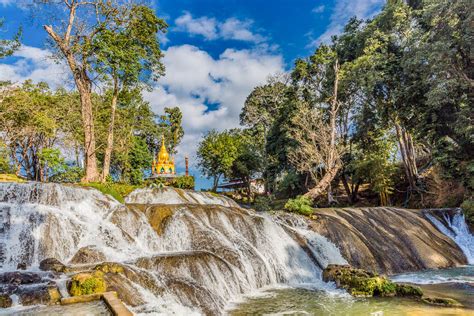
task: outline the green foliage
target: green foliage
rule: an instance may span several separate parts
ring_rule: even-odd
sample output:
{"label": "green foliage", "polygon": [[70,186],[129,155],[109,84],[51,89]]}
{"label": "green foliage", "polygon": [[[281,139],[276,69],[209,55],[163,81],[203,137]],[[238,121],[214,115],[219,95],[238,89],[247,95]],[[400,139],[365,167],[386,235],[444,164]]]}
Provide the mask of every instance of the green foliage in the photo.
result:
{"label": "green foliage", "polygon": [[393,191],[393,177],[396,171],[395,157],[397,148],[395,142],[383,132],[379,135],[372,132],[368,132],[365,139],[366,144],[364,150],[360,154],[360,156],[355,158],[351,166],[354,170],[354,177],[358,180],[368,181],[371,185],[373,191],[379,193],[382,205],[388,205],[388,197]]}
{"label": "green foliage", "polygon": [[170,178],[161,178],[147,179],[144,183],[145,186],[159,187],[159,188],[167,186],[182,189],[187,189],[194,190],[195,183],[194,178],[193,176],[176,176],[178,177]]}
{"label": "green foliage", "polygon": [[[0,39],[0,59],[11,55],[19,48],[21,44],[20,41],[22,34],[22,30],[21,27],[15,35],[13,39]],[[3,32],[4,19],[0,18],[0,31]]]}
{"label": "green foliage", "polygon": [[84,175],[84,171],[82,168],[75,166],[67,166],[67,167],[57,173],[53,175],[49,178],[49,181],[53,182],[66,183],[79,183]]}
{"label": "green foliage", "polygon": [[469,200],[465,200],[460,206],[464,213],[466,218],[466,221],[472,224],[474,224],[474,200],[470,199]]}
{"label": "green foliage", "polygon": [[170,108],[166,107],[164,110],[165,114],[160,117],[160,127],[162,127],[164,131],[164,135],[168,143],[169,149],[172,154],[176,152],[176,148],[184,135],[184,131],[182,125],[182,114],[181,110],[177,107]]}
{"label": "green foliage", "polygon": [[87,273],[81,273],[74,275],[71,279],[70,287],[68,292],[73,296],[87,295],[91,294],[102,293],[106,291],[107,287],[105,280],[103,278],[103,273],[98,271],[91,274]]}
{"label": "green foliage", "polygon": [[239,154],[241,140],[239,134],[232,130],[228,131],[218,132],[214,130],[210,130],[204,137],[200,143],[197,151],[198,165],[204,175],[209,178],[214,177],[214,189],[217,187],[218,181],[221,176],[230,175],[232,166]]}
{"label": "green foliage", "polygon": [[267,212],[272,210],[272,204],[273,200],[271,197],[267,196],[257,196],[254,201],[254,202],[253,206],[256,211],[263,212]]}
{"label": "green foliage", "polygon": [[180,176],[172,179],[174,180],[171,182],[171,186],[182,189],[189,189],[193,190],[195,185],[194,177],[190,176]]}
{"label": "green foliage", "polygon": [[[39,151],[38,156],[40,164],[48,175],[50,171],[53,175],[60,171],[65,169],[66,165],[59,149],[55,148],[44,148]],[[45,179],[49,178],[47,175]]]}
{"label": "green foliage", "polygon": [[313,214],[312,201],[308,198],[304,196],[298,196],[294,199],[289,199],[286,203],[284,207],[288,211],[300,214],[309,216],[309,215]]}
{"label": "green foliage", "polygon": [[4,143],[0,141],[0,173],[12,173],[13,169],[11,164],[9,151],[5,143]]}
{"label": "green foliage", "polygon": [[291,170],[284,174],[282,179],[277,184],[277,189],[278,193],[282,196],[294,196],[298,193],[303,191],[301,184],[301,180],[299,174],[292,170]]}
{"label": "green foliage", "polygon": [[80,184],[81,186],[94,188],[100,191],[104,194],[109,195],[118,201],[124,203],[124,198],[134,190],[138,188],[138,186],[128,184],[124,183],[95,183],[91,182],[89,183],[84,183]]}

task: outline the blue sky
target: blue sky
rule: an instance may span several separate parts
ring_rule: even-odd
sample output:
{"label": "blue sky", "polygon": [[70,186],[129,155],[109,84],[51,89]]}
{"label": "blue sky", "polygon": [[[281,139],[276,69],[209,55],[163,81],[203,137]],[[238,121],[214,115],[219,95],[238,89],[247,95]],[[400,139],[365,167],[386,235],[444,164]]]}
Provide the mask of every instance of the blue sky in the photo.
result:
{"label": "blue sky", "polygon": [[[377,13],[386,0],[252,0],[158,0],[153,3],[158,15],[166,20],[169,25],[168,33],[160,39],[165,53],[164,62],[168,72],[161,78],[153,91],[144,94],[156,113],[161,113],[166,106],[178,106],[182,109],[184,117],[183,125],[186,133],[176,158],[178,171],[182,171],[184,156],[190,156],[192,171],[197,177],[197,188],[208,187],[210,182],[201,177],[193,164],[196,147],[202,135],[211,128],[221,130],[238,126],[238,116],[246,97],[254,87],[265,82],[269,75],[285,72],[290,68],[296,58],[310,55],[321,42],[329,42],[331,35],[339,33],[350,17],[368,18]],[[35,81],[46,81],[53,87],[71,84],[70,76],[66,67],[54,63],[49,57],[51,53],[45,44],[46,36],[40,24],[33,22],[31,10],[25,9],[28,0],[0,0],[0,16],[5,19],[5,27],[0,34],[0,38],[9,38],[21,23],[24,30],[23,47],[13,56],[0,62],[0,80],[22,81],[29,78]]]}

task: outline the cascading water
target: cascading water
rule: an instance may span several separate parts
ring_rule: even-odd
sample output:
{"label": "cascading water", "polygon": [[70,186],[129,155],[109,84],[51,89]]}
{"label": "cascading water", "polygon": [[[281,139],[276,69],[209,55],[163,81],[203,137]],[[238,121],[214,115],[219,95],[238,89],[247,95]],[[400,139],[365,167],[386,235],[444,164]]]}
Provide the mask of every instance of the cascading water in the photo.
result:
{"label": "cascading water", "polygon": [[[306,229],[303,223],[292,225],[276,222],[271,217],[239,208],[232,200],[204,193],[170,189],[141,189],[132,193],[123,205],[95,190],[55,184],[10,184],[0,183],[0,226],[0,253],[1,271],[15,270],[18,264],[25,264],[29,270],[36,270],[41,260],[52,256],[68,264],[81,249],[90,247],[100,253],[103,259],[121,264],[126,272],[114,277],[129,299],[124,299],[136,313],[154,312],[188,314],[193,312],[209,314],[223,313],[226,302],[265,286],[279,284],[311,284],[318,288],[330,287],[321,281],[321,268],[330,263],[346,263],[335,246],[321,236]],[[310,249],[309,253],[302,246],[302,242]]]}
{"label": "cascading water", "polygon": [[459,247],[465,255],[469,264],[474,264],[474,235],[471,234],[466,222],[464,215],[460,209],[456,209],[454,215],[449,212],[442,211],[437,213],[440,214],[440,218],[429,213],[425,213],[426,217],[437,227],[437,229],[447,236],[451,238]]}

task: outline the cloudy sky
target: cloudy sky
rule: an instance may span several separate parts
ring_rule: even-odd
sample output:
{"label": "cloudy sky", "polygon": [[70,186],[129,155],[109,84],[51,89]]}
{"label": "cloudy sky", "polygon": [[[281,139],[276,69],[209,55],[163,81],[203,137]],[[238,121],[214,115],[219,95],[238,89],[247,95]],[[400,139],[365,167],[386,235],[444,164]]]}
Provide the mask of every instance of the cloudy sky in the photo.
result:
{"label": "cloudy sky", "polygon": [[[144,95],[156,113],[162,113],[164,107],[179,106],[183,112],[185,135],[177,155],[178,171],[182,171],[184,156],[188,155],[191,161],[195,161],[195,149],[202,135],[211,128],[221,130],[239,126],[238,117],[246,97],[254,87],[265,82],[269,75],[288,70],[296,58],[310,55],[320,43],[330,41],[331,36],[339,32],[352,15],[363,19],[372,16],[380,10],[385,0],[175,0],[160,0],[153,3],[158,15],[169,23],[168,33],[160,38],[165,55],[163,61],[166,67],[166,75],[160,79],[154,90]],[[9,38],[21,24],[24,31],[23,46],[14,56],[3,60],[0,64],[0,80],[22,81],[29,78],[35,81],[46,81],[54,88],[71,82],[68,70],[53,62],[49,57],[52,53],[47,49],[45,31],[31,17],[32,12],[23,7],[27,0],[0,0],[0,18],[6,19],[4,28],[0,33],[0,38]],[[192,171],[198,178],[197,187],[205,187],[210,183],[200,176],[192,164]]]}

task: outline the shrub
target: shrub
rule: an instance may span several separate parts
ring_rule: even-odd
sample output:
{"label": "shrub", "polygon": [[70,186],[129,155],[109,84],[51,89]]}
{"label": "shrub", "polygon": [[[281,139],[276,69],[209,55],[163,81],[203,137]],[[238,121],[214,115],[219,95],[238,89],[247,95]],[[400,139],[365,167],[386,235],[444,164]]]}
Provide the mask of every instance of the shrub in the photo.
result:
{"label": "shrub", "polygon": [[465,215],[466,221],[472,224],[474,224],[474,200],[470,199],[469,200],[465,200],[461,205],[461,207]]}
{"label": "shrub", "polygon": [[271,204],[273,199],[271,197],[263,196],[257,196],[254,201],[254,208],[256,211],[263,212],[267,212],[272,210]]}
{"label": "shrub", "polygon": [[195,180],[193,176],[177,176],[179,177],[171,178],[159,178],[149,179],[144,182],[145,187],[146,186],[155,187],[159,187],[160,188],[166,186],[173,187],[181,189],[189,189],[193,190],[195,184],[194,180]]}
{"label": "shrub", "polygon": [[171,184],[172,187],[183,189],[194,189],[195,184],[194,177],[192,176],[180,176],[175,178],[174,178]]}
{"label": "shrub", "polygon": [[294,199],[289,199],[286,203],[284,207],[288,211],[304,215],[310,215],[313,213],[312,202],[310,199],[304,196],[298,196]]}

